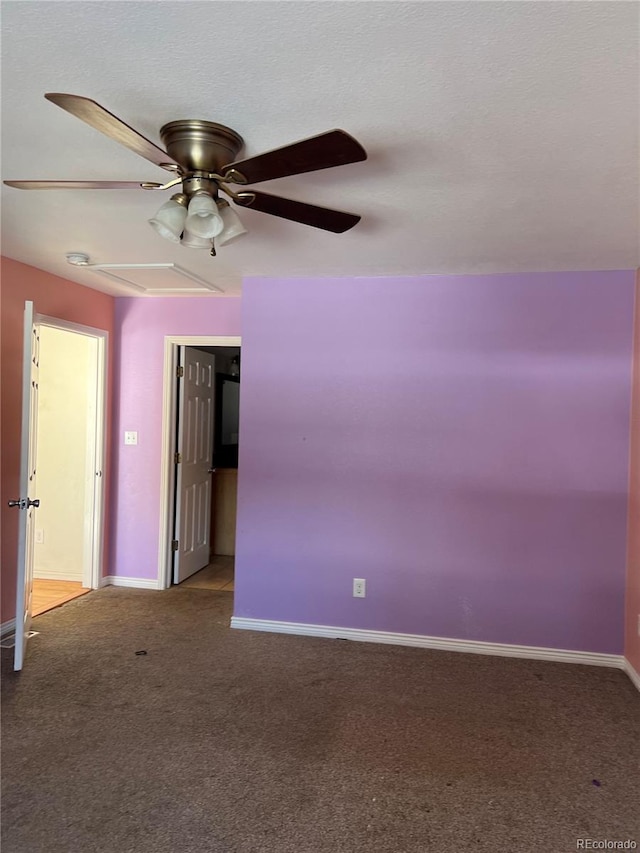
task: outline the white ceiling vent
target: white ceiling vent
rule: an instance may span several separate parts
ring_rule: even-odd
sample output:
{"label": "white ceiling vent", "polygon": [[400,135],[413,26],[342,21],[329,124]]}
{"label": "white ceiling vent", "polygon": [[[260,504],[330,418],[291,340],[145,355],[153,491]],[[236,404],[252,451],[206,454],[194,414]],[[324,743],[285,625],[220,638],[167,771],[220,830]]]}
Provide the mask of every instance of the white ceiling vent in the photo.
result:
{"label": "white ceiling vent", "polygon": [[88,256],[77,253],[67,255],[67,259],[70,264],[88,269],[129,288],[139,294],[152,295],[174,295],[213,292],[223,292],[221,288],[214,285],[195,274],[174,263],[107,264],[90,264]]}

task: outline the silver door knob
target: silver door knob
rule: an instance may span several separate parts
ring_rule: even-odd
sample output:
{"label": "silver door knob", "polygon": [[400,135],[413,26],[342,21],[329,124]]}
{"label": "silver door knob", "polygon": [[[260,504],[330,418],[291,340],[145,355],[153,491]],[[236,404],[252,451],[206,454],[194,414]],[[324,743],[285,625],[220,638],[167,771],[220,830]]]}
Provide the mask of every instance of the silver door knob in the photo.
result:
{"label": "silver door knob", "polygon": [[209,468],[208,471],[209,474],[216,473],[217,469],[215,468]]}
{"label": "silver door knob", "polygon": [[17,507],[22,509],[27,508],[33,506],[37,508],[40,504],[39,498],[35,500],[27,499],[21,499],[17,500],[8,500],[8,507]]}

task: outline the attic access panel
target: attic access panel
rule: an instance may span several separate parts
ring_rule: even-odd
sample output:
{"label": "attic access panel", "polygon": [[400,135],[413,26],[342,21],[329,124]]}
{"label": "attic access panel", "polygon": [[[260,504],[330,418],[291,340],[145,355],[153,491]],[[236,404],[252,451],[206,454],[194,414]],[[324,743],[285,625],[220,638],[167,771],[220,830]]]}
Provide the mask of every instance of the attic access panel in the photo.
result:
{"label": "attic access panel", "polygon": [[201,294],[209,292],[223,293],[222,289],[193,273],[174,263],[160,263],[156,264],[90,264],[85,267],[93,272],[125,286],[141,294],[150,295]]}

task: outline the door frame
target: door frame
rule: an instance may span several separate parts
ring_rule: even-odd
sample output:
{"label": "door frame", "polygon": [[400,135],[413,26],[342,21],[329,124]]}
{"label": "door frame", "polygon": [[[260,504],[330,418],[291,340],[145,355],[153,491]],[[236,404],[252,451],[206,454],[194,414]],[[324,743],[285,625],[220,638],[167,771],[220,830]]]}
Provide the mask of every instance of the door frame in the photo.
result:
{"label": "door frame", "polygon": [[169,335],[164,337],[164,356],[163,379],[160,502],[157,588],[161,590],[170,588],[172,582],[173,564],[173,554],[170,544],[173,538],[175,490],[175,472],[174,455],[176,448],[175,424],[177,412],[177,389],[176,374],[178,363],[179,346],[191,347],[208,346],[241,347],[241,336],[187,336]]}
{"label": "door frame", "polygon": [[104,545],[104,510],[107,417],[106,395],[107,383],[107,351],[109,335],[108,331],[37,313],[33,318],[39,325],[84,335],[95,339],[97,344],[96,363],[96,411],[94,489],[94,497],[91,518],[85,510],[83,561],[83,576],[82,583],[85,588],[96,589],[101,586],[102,580]]}

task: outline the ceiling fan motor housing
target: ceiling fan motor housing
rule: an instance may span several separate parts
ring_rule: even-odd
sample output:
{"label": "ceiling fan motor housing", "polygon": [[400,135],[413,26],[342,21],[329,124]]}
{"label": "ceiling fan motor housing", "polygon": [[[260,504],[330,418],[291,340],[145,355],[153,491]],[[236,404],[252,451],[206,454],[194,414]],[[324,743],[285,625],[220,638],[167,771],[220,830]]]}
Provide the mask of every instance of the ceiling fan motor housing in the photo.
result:
{"label": "ceiling fan motor housing", "polygon": [[242,137],[230,128],[216,123],[200,120],[178,120],[164,125],[159,132],[167,152],[182,168],[185,172],[203,172],[220,173],[224,166],[235,161],[244,144]]}

